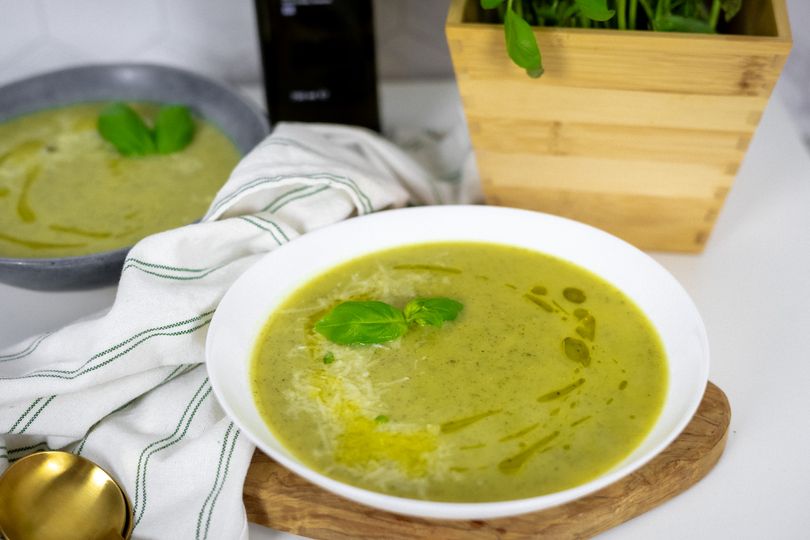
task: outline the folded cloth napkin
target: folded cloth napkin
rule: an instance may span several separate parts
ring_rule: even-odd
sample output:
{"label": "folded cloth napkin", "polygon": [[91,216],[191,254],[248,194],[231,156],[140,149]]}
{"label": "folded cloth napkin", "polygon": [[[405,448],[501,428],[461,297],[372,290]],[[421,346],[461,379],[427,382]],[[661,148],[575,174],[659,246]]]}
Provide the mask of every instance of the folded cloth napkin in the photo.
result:
{"label": "folded cloth napkin", "polygon": [[[351,217],[406,204],[428,204],[472,201],[478,196],[470,150],[459,152],[458,142],[446,156],[459,160],[454,167],[441,159],[441,141],[433,140],[433,154],[423,149],[415,158],[377,135],[355,127],[310,124],[279,124],[273,133],[240,162],[200,223],[151,236],[138,243],[126,257],[115,302],[109,310],[51,333],[35,336],[0,352],[0,472],[25,455],[44,449],[64,449],[94,460],[122,483],[134,506],[134,539],[194,538],[234,539],[248,536],[241,490],[254,447],[224,414],[214,398],[203,362],[207,325],[229,285],[264,254],[308,231]],[[438,175],[424,166],[430,162],[442,171]],[[6,306],[6,313],[13,317],[13,306]]]}

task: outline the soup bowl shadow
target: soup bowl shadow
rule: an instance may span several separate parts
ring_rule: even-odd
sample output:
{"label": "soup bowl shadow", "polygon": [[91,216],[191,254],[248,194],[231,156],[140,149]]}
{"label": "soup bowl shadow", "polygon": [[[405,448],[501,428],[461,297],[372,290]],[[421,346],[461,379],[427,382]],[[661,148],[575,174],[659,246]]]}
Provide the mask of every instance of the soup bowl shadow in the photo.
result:
{"label": "soup bowl shadow", "polygon": [[[637,470],[668,446],[690,422],[702,398],[708,380],[709,352],[705,328],[693,301],[672,275],[649,256],[624,241],[595,228],[563,218],[524,210],[482,206],[434,206],[386,211],[352,219],[308,233],[266,255],[240,277],[226,293],[213,318],[206,342],[206,365],[214,393],[227,414],[257,447],[282,465],[320,487],[361,504],[396,513],[425,518],[448,519],[488,519],[528,513],[563,504],[592,493]],[[624,293],[642,310],[658,333],[666,355],[668,383],[662,411],[646,437],[626,458],[592,480],[565,490],[534,497],[492,502],[441,502],[398,497],[353,486],[319,473],[287,449],[266,424],[252,396],[251,365],[256,344],[267,320],[294,291],[317,276],[345,262],[385,249],[431,242],[484,242],[529,249],[559,258],[589,270]]]}
{"label": "soup bowl shadow", "polygon": [[[106,101],[140,101],[162,103],[180,103],[188,106],[194,114],[214,124],[232,141],[242,155],[246,154],[270,132],[267,116],[257,107],[224,84],[185,70],[167,66],[148,64],[96,64],[76,67],[50,72],[14,82],[0,87],[0,122],[46,109],[80,103]],[[19,287],[38,290],[62,290],[94,288],[114,284],[118,281],[125,258],[131,246],[120,249],[80,256],[55,258],[0,258],[0,282]]]}

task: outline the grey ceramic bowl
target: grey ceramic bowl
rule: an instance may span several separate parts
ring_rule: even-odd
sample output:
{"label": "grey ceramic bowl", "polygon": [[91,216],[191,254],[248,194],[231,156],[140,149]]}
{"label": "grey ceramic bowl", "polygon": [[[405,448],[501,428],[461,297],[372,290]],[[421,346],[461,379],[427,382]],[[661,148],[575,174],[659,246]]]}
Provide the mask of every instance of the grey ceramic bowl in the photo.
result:
{"label": "grey ceramic bowl", "polygon": [[[235,144],[243,155],[248,152],[269,133],[268,121],[263,112],[241,96],[222,84],[196,74],[172,67],[143,64],[112,64],[75,67],[36,76],[0,87],[0,122],[28,113],[44,109],[81,102],[102,101],[145,101],[182,103],[187,105],[199,116],[218,126]],[[31,289],[54,290],[90,288],[113,284],[118,281],[123,263],[129,247],[113,251],[74,257],[42,259],[0,258],[0,282]]]}

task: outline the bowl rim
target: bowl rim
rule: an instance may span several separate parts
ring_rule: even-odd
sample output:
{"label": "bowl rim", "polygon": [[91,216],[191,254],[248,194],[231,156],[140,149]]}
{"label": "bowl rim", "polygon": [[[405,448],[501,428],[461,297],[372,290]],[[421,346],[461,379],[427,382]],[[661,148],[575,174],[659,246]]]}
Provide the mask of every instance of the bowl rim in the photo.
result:
{"label": "bowl rim", "polygon": [[135,246],[133,244],[112,250],[107,250],[83,255],[59,257],[28,258],[12,257],[0,257],[0,265],[6,265],[18,267],[35,266],[48,266],[58,264],[63,265],[67,264],[71,265],[80,266],[84,263],[90,263],[95,262],[94,259],[103,258],[110,258],[125,257],[128,252]]}
{"label": "bowl rim", "polygon": [[[594,479],[564,490],[538,496],[501,501],[479,502],[452,502],[423,500],[390,495],[355,486],[327,476],[288,456],[269,447],[262,438],[253,432],[234,409],[216,369],[216,360],[212,358],[220,331],[225,311],[232,309],[230,305],[240,283],[246,283],[251,273],[262,267],[263,262],[283,255],[286,246],[294,245],[296,239],[266,254],[243,273],[226,292],[213,316],[206,338],[205,349],[206,367],[214,394],[226,414],[259,449],[289,470],[330,492],[358,503],[382,510],[415,517],[452,520],[501,518],[542,510],[567,503],[593,493],[634,472],[646,464],[672,443],[692,419],[702,400],[709,374],[709,344],[704,323],[691,297],[670,272],[651,257],[634,246],[600,229],[566,218],[529,210],[477,205],[437,205],[385,211],[349,219],[306,234],[299,238],[311,237],[310,244],[339,228],[372,229],[375,220],[385,220],[385,214],[410,213],[414,219],[427,219],[427,214],[450,211],[470,212],[480,220],[498,214],[531,215],[602,238],[647,261],[663,277],[671,281],[698,329],[697,345],[702,354],[693,382],[695,392],[689,394],[683,414],[662,439],[639,458],[627,463],[627,457]],[[444,241],[416,238],[410,241],[353,254],[299,278],[294,286],[279,294],[281,299],[273,303],[273,309],[281,304],[293,292],[330,268],[371,253],[401,246]],[[671,380],[660,416],[633,452],[643,445],[660,421],[665,407],[670,400]],[[476,241],[464,237],[446,241]],[[624,291],[592,269],[584,267]],[[254,399],[249,396],[250,405],[257,410]],[[271,433],[281,447],[285,446]],[[503,245],[518,245],[504,241]],[[553,252],[554,257],[566,259]]]}
{"label": "bowl rim", "polygon": [[[139,70],[174,73],[188,79],[193,79],[215,88],[227,95],[251,112],[261,126],[265,136],[271,132],[271,126],[266,114],[260,107],[225,83],[188,69],[164,64],[145,62],[93,62],[36,73],[0,85],[0,94],[16,86],[23,86],[39,80],[57,77],[72,73],[90,73],[102,71]],[[131,244],[117,248],[81,255],[58,257],[0,257],[0,265],[19,268],[24,267],[48,267],[58,265],[80,266],[95,263],[98,259],[123,260],[135,244]],[[44,109],[35,109],[28,112],[13,116],[0,122],[6,122]],[[79,101],[57,105],[59,108],[85,102]],[[239,150],[241,160],[248,152],[243,153]],[[199,222],[203,216],[199,219],[187,225]]]}
{"label": "bowl rim", "polygon": [[[13,80],[0,85],[0,93],[19,85],[30,84],[36,80],[52,78],[63,76],[69,73],[89,73],[101,71],[139,70],[175,73],[189,79],[194,79],[215,88],[232,97],[252,112],[263,127],[265,132],[269,133],[271,127],[266,113],[258,105],[235,90],[231,85],[204,74],[183,67],[153,62],[89,62],[30,74],[22,78]],[[83,103],[79,100],[72,103]],[[3,121],[15,118],[15,116]]]}

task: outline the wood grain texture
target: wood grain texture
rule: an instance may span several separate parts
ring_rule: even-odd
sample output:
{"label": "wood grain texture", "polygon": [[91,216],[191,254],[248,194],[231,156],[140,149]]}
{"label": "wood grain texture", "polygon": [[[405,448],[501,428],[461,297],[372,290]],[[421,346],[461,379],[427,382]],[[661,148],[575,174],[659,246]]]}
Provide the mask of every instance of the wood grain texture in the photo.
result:
{"label": "wood grain texture", "polygon": [[568,504],[540,512],[508,518],[479,521],[447,521],[410,518],[365,507],[322,490],[283,468],[257,450],[248,473],[244,488],[244,500],[249,521],[314,539],[358,540],[384,538],[394,540],[437,538],[445,540],[474,540],[542,538],[587,538],[620,524],[655,507],[685,490],[705,476],[713,467],[724,450],[731,413],[727,398],[719,388],[709,383],[698,411],[688,426],[670,446],[638,471],[591,495]]}
{"label": "wood grain texture", "polygon": [[467,124],[471,136],[482,149],[503,154],[520,153],[530,150],[536,154],[555,156],[572,156],[609,159],[614,159],[618,156],[637,156],[646,161],[669,163],[678,163],[687,155],[693,163],[724,166],[741,161],[751,137],[747,132],[715,130],[703,130],[695,128],[662,128],[650,126],[610,125],[588,120],[567,122],[536,120],[529,125],[522,119],[489,117],[484,120],[477,119]]}
{"label": "wood grain texture", "polygon": [[[732,29],[750,35],[713,35],[585,29],[537,28],[534,32],[543,53],[545,73],[541,79],[532,79],[508,60],[501,26],[475,23],[477,1],[452,0],[445,29],[460,92],[488,203],[539,209],[601,226],[642,248],[700,252],[714,223],[704,218],[718,214],[718,192],[728,192],[792,45],[784,0],[747,0]],[[652,216],[654,229],[643,228],[641,237],[633,224],[645,221],[643,215],[620,214],[619,210],[670,216],[688,200],[699,201],[698,208],[681,217],[673,227],[685,236],[675,236],[671,226]],[[573,214],[555,203],[579,192],[585,194]],[[681,225],[687,217],[698,216],[689,227]],[[646,197],[644,206],[635,202]]]}
{"label": "wood grain texture", "polygon": [[[702,249],[710,234],[725,197],[727,190],[719,189],[715,199],[688,197],[660,197],[635,194],[614,195],[532,186],[528,188],[500,186],[489,193],[488,202],[494,205],[523,208],[565,216],[592,225],[622,238],[632,238],[634,244],[641,249],[660,250],[664,246],[669,250],[685,252],[696,252]],[[485,178],[484,189],[489,189]]]}
{"label": "wood grain texture", "polygon": [[519,119],[532,124],[537,121],[575,122],[614,126],[630,126],[658,128],[732,131],[749,134],[755,130],[767,101],[765,97],[738,95],[725,96],[592,88],[567,89],[537,81],[536,85],[494,79],[459,82],[460,93],[466,113],[470,119],[483,122],[490,118]]}

